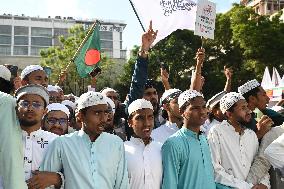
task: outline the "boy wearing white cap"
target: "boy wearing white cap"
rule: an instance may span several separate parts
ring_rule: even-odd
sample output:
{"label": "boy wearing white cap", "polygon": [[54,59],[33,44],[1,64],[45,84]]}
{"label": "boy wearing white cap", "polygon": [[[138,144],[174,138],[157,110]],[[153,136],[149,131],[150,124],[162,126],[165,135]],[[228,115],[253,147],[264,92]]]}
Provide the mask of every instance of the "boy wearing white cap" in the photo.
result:
{"label": "boy wearing white cap", "polygon": [[216,187],[214,180],[214,176],[211,157],[209,147],[205,136],[200,133],[200,126],[207,120],[207,111],[204,98],[200,93],[194,90],[188,90],[182,93],[181,93],[178,99],[179,108],[184,120],[184,124],[182,128],[173,135],[168,138],[162,147],[163,171],[163,180],[162,189],[186,189],[190,188],[199,189],[215,189]]}
{"label": "boy wearing white cap", "polygon": [[48,92],[43,86],[39,85],[30,84],[19,88],[16,92],[17,106],[16,108],[19,121],[22,131],[22,136],[24,159],[23,157],[25,178],[27,182],[29,187],[49,186],[53,184],[56,184],[60,186],[60,181],[57,174],[54,174],[54,178],[57,179],[57,183],[49,183],[50,181],[48,175],[37,171],[45,155],[46,151],[51,143],[58,135],[45,131],[41,129],[42,118],[46,113],[46,107],[49,103],[49,99]]}
{"label": "boy wearing white cap", "polygon": [[22,81],[22,85],[35,84],[41,85],[45,87],[49,86],[48,85],[48,79],[47,75],[43,69],[40,65],[29,65],[21,72],[21,76],[20,76]]}
{"label": "boy wearing white cap", "polygon": [[250,110],[253,111],[257,108],[264,114],[257,123],[255,117],[255,113],[251,113],[253,119],[249,122],[245,124],[246,127],[251,129],[256,132],[258,138],[260,139],[269,131],[271,127],[282,125],[284,121],[284,116],[272,110],[267,108],[267,104],[269,103],[269,98],[266,93],[264,89],[263,89],[258,81],[254,79],[254,80],[249,81],[244,84],[238,88],[238,92],[243,95],[247,102]]}
{"label": "boy wearing white cap", "polygon": [[164,111],[166,111],[168,117],[166,123],[155,129],[153,131],[151,136],[156,142],[160,142],[162,145],[166,140],[166,139],[177,131],[179,130],[183,123],[183,118],[181,115],[179,111],[178,101],[178,97],[182,92],[181,90],[177,89],[169,89],[164,92],[161,98],[161,103],[163,107]]}
{"label": "boy wearing white cap", "polygon": [[104,132],[104,126],[106,123],[109,111],[105,97],[99,93],[90,91],[81,95],[78,101],[78,115],[83,124],[82,130],[56,138],[49,149],[43,162],[39,170],[46,171],[56,172],[64,170],[65,183],[65,187],[69,189],[76,189],[80,188],[89,189],[93,188],[112,189],[125,189],[129,188],[127,166],[125,158],[124,147],[122,140],[117,136]]}
{"label": "boy wearing white cap", "polygon": [[129,117],[128,120],[129,126],[133,128],[134,132],[133,136],[129,139],[131,140],[124,143],[125,149],[125,153],[128,165],[128,169],[130,185],[131,189],[161,189],[162,173],[162,165],[161,148],[161,144],[160,144],[151,139],[151,133],[154,126],[154,111],[151,102],[144,99],[137,99],[130,104],[128,108]]}
{"label": "boy wearing white cap", "polygon": [[43,121],[43,129],[50,132],[60,136],[66,134],[67,134],[68,130],[69,123],[68,121],[70,113],[68,108],[64,105],[59,103],[52,103],[47,106],[47,114],[44,116]]}
{"label": "boy wearing white cap", "polygon": [[222,97],[220,101],[220,108],[222,112],[228,118],[219,125],[214,125],[209,132],[208,138],[208,142],[211,150],[215,175],[215,182],[234,188],[242,189],[263,188],[270,187],[268,172],[261,180],[260,183],[254,184],[246,182],[246,179],[255,156],[258,150],[258,139],[255,133],[251,130],[244,127],[244,123],[250,122],[251,116],[251,112],[246,101],[240,93],[231,92]]}

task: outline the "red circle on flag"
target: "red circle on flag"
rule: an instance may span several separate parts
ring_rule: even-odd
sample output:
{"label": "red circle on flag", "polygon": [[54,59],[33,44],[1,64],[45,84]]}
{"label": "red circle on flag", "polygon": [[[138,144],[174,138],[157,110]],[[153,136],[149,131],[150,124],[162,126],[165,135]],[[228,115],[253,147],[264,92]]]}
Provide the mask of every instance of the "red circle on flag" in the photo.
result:
{"label": "red circle on flag", "polygon": [[85,64],[89,66],[91,66],[97,64],[100,60],[100,52],[98,50],[94,49],[91,49],[87,51],[85,57]]}

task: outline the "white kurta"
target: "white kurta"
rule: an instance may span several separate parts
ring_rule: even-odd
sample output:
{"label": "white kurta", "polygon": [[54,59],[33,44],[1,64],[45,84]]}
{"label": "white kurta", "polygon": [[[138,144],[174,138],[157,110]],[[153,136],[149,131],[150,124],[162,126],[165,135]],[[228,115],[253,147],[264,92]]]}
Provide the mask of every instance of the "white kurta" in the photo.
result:
{"label": "white kurta", "polygon": [[210,121],[206,124],[207,123],[204,124],[201,130],[204,132],[205,136],[208,136],[208,134],[211,128],[215,125],[219,125],[222,123],[220,122],[215,119],[213,119],[210,123]]}
{"label": "white kurta", "polygon": [[273,167],[278,168],[284,173],[284,134],[283,134],[280,136],[268,146],[264,152],[265,155],[269,161],[273,166]]}
{"label": "white kurta", "polygon": [[124,144],[125,148],[125,154],[128,166],[128,171],[130,186],[131,189],[160,189],[162,182],[162,161],[161,148],[161,144],[153,141],[149,144],[145,146],[142,140],[137,138],[131,137],[130,141],[126,141]]}
{"label": "white kurta", "polygon": [[172,135],[177,131],[179,130],[179,129],[176,124],[177,123],[172,123],[168,121],[166,123],[157,128],[153,130],[151,136],[153,139],[153,140],[162,144]]}
{"label": "white kurta", "polygon": [[38,170],[41,163],[47,150],[49,145],[58,135],[39,129],[39,130],[32,132],[29,136],[26,131],[22,131],[23,150],[24,154],[24,165],[25,179],[27,180],[31,178],[32,176],[32,171]]}
{"label": "white kurta", "polygon": [[[245,129],[241,135],[235,131],[234,127],[225,120],[220,125],[216,125],[211,128],[208,135],[208,142],[211,150],[212,158],[214,169],[215,181],[224,185],[240,189],[250,189],[253,187],[253,183],[248,183],[245,181],[250,169],[251,165],[258,150],[258,139],[256,135],[253,131],[249,129]],[[269,175],[266,175],[263,179],[261,183],[266,185],[266,186],[270,187],[269,180]]]}

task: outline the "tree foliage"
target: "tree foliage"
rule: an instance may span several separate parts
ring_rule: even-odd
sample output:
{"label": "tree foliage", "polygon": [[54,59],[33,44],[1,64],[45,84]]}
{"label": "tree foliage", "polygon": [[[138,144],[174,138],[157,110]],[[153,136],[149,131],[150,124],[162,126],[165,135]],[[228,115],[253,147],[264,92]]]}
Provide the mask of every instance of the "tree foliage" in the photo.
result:
{"label": "tree foliage", "polygon": [[[223,71],[224,66],[231,67],[234,72],[233,77],[232,90],[236,90],[238,86],[250,79],[256,79],[261,80],[265,67],[276,67],[282,75],[284,72],[283,64],[284,60],[283,51],[284,53],[284,24],[279,18],[282,12],[277,15],[271,20],[266,16],[261,16],[257,14],[250,8],[235,4],[230,11],[223,14],[218,14],[216,19],[215,40],[205,40],[204,47],[206,51],[206,59],[202,71],[205,78],[204,93],[207,98],[223,90],[225,83],[225,77]],[[170,80],[172,87],[179,88],[183,90],[187,89],[190,84],[190,70],[195,64],[194,56],[197,50],[201,45],[201,40],[199,36],[194,36],[192,31],[184,30],[177,30],[154,46],[150,54],[148,73],[148,77],[159,81],[160,72],[159,70],[160,66],[159,62],[164,62],[168,64],[170,68]],[[125,73],[121,76],[120,85],[129,86],[136,56],[133,56],[125,66]],[[133,55],[137,55],[138,47],[134,47]]]}

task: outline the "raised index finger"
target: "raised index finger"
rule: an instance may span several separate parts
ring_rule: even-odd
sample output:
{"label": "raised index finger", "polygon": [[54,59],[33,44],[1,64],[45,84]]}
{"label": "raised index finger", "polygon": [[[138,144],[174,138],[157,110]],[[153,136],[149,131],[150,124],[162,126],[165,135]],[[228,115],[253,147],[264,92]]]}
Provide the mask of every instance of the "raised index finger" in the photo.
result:
{"label": "raised index finger", "polygon": [[150,20],[149,30],[152,31],[152,20]]}

